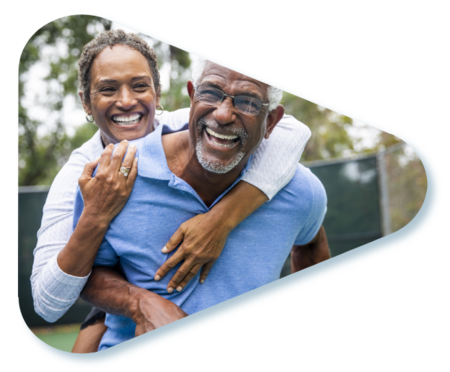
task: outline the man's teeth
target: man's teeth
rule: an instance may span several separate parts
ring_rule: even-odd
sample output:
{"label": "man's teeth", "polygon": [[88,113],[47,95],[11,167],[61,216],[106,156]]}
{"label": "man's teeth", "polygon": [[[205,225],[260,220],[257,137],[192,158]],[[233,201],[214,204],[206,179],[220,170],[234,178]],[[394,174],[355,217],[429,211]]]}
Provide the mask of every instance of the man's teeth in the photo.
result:
{"label": "man's teeth", "polygon": [[141,114],[133,114],[135,115],[127,116],[113,116],[112,120],[120,125],[130,125],[137,124],[140,120],[142,116]]}
{"label": "man's teeth", "polygon": [[227,140],[234,140],[238,138],[238,136],[236,135],[225,135],[217,133],[210,129],[211,128],[206,127],[206,130],[208,134],[217,138]]}

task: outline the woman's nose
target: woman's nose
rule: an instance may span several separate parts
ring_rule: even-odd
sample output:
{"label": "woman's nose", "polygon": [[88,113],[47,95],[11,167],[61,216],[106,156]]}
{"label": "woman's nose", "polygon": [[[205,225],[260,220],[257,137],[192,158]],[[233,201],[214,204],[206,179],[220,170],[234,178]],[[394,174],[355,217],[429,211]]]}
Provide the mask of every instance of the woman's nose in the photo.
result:
{"label": "woman's nose", "polygon": [[235,108],[232,101],[232,98],[228,97],[225,97],[225,98],[217,107],[214,111],[214,117],[218,123],[218,124],[225,125],[235,121],[236,117],[235,112]]}
{"label": "woman's nose", "polygon": [[137,101],[130,89],[124,87],[120,89],[120,90],[118,99],[116,103],[117,106],[122,108],[125,109],[129,109],[134,106],[136,105]]}

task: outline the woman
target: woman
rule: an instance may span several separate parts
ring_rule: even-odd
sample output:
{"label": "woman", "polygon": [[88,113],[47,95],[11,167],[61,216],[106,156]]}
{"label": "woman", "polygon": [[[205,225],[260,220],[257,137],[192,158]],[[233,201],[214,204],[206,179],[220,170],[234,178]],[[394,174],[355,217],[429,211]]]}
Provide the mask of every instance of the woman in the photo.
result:
{"label": "woman", "polygon": [[[132,189],[137,170],[135,156],[136,148],[129,147],[126,157],[127,140],[136,139],[149,134],[158,123],[155,119],[155,112],[159,104],[161,91],[156,56],[144,41],[135,35],[117,30],[102,33],[85,47],[79,62],[80,97],[87,114],[100,129],[91,140],[73,152],[70,159],[57,176],[49,192],[40,229],[31,279],[35,309],[38,314],[48,321],[55,321],[64,314],[77,298],[88,278],[99,246],[109,223],[124,205]],[[168,272],[168,268],[184,260],[183,264],[167,286],[174,288],[183,287],[202,268],[200,283],[205,280],[209,271],[222,250],[229,232],[250,214],[270,198],[290,180],[303,148],[310,135],[309,129],[301,125],[291,126],[292,119],[288,119],[277,126],[270,141],[264,143],[243,180],[208,213],[197,216],[182,224],[162,251],[166,253],[171,252],[182,242],[176,253],[159,270],[155,276],[161,278]],[[78,178],[86,207],[76,229],[72,232],[73,202]],[[158,121],[177,129],[187,122],[186,111],[174,115],[166,112]],[[267,171],[261,161],[267,158],[274,160]],[[99,163],[98,175],[92,178],[92,172]],[[113,144],[120,142],[113,155]]]}

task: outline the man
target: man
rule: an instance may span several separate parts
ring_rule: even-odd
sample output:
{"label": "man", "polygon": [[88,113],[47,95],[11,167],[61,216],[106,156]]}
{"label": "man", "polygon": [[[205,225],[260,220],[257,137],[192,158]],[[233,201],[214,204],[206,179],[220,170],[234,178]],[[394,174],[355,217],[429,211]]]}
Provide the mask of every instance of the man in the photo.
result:
{"label": "man", "polygon": [[[266,84],[207,61],[196,84],[188,83],[191,106],[188,131],[169,133],[168,127],[162,126],[149,136],[134,142],[138,148],[138,174],[132,194],[123,210],[112,222],[98,253],[95,265],[113,267],[119,264],[128,281],[108,269],[98,268],[93,273],[83,293],[85,299],[108,313],[105,323],[108,329],[102,339],[99,350],[110,347],[143,333],[241,294],[277,279],[288,254],[293,248],[293,269],[298,270],[329,258],[329,252],[324,230],[321,226],[326,210],[326,194],[319,180],[307,169],[299,165],[293,180],[269,202],[258,209],[229,234],[227,243],[204,284],[198,284],[198,280],[191,280],[185,287],[167,288],[170,274],[161,280],[153,276],[167,257],[160,250],[180,224],[196,214],[208,212],[239,181],[249,165],[251,157],[263,140],[268,137],[283,115],[284,109],[269,96],[273,91]],[[82,212],[82,198],[79,192],[75,207],[75,223]]]}

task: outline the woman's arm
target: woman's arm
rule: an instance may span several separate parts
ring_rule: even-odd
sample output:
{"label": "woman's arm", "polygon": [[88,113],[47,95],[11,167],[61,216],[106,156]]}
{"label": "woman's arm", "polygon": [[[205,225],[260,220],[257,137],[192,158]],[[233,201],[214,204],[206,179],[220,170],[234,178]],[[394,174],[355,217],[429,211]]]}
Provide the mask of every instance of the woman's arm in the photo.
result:
{"label": "woman's arm", "polygon": [[[108,193],[108,198],[104,197],[107,183],[114,180],[113,176],[108,182],[101,182],[101,176],[93,183],[90,176],[97,162],[92,162],[87,165],[80,180],[80,185],[87,193],[87,202],[90,206],[84,215],[79,227],[76,228],[72,236],[73,210],[74,197],[76,192],[76,177],[80,175],[78,161],[73,160],[60,171],[51,189],[44,210],[42,226],[38,234],[38,244],[34,253],[33,273],[31,279],[35,311],[47,321],[53,322],[60,318],[72,305],[78,297],[81,290],[87,281],[96,252],[106,230],[112,213],[116,213],[121,203],[126,203],[123,199],[123,186]],[[90,147],[87,143],[80,149],[82,154],[87,156],[98,153],[97,144],[102,148],[98,138],[98,143]],[[104,151],[104,158],[100,167],[104,169],[115,161],[111,159],[112,145]],[[128,196],[135,174],[130,172],[127,190]],[[117,153],[121,162],[126,146],[126,142]],[[112,175],[123,184],[122,175],[114,171]],[[134,156],[134,151],[129,152],[129,162]],[[102,208],[102,212],[98,213],[98,208]],[[81,156],[83,160],[88,158]]]}
{"label": "woman's arm", "polygon": [[[162,251],[168,253],[180,246],[175,254],[167,260],[156,273],[155,280],[159,280],[178,263],[184,260],[183,264],[172,278],[168,285],[168,291],[181,290],[199,271],[203,267],[199,281],[203,283],[216,260],[220,255],[225,244],[229,233],[240,223],[279,191],[292,179],[304,148],[311,135],[310,129],[291,116],[285,115],[274,129],[268,140],[264,140],[253,156],[251,166],[240,182],[218,203],[206,214],[199,215],[183,223],[171,238]],[[186,115],[187,111],[181,113]]]}

